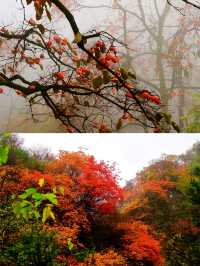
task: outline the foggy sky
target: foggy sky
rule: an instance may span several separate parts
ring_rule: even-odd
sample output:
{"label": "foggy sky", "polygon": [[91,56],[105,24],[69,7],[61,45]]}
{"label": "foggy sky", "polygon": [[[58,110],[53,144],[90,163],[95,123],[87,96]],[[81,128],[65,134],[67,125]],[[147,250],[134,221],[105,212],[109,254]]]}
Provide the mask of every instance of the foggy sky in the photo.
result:
{"label": "foggy sky", "polygon": [[196,141],[200,141],[200,134],[19,134],[19,136],[23,138],[25,147],[30,148],[46,147],[55,154],[57,154],[59,150],[76,151],[81,147],[85,149],[87,153],[94,155],[97,160],[103,160],[111,162],[116,162],[121,173],[120,177],[124,180],[120,184],[124,184],[125,180],[129,180],[134,177],[136,173],[149,164],[150,161],[157,159],[163,154],[169,154],[178,155],[191,148]]}
{"label": "foggy sky", "polygon": [[[0,109],[1,113],[0,120],[0,131],[4,131],[8,130],[16,132],[60,132],[61,130],[56,121],[51,118],[51,123],[47,122],[47,124],[34,124],[31,119],[28,115],[29,109],[25,108],[27,104],[25,100],[21,97],[16,97],[15,93],[12,89],[12,93],[8,90],[5,95],[0,94]],[[86,8],[79,11],[74,12],[75,18],[80,29],[84,33],[89,30],[101,27],[101,29],[105,29],[103,23],[107,18],[118,26],[119,18],[113,10],[108,8],[95,9],[93,8]],[[21,7],[20,0],[5,0],[0,10],[0,25],[4,25],[17,26],[19,22],[23,17],[23,11]],[[145,62],[143,57],[140,57],[141,61],[133,61],[133,66],[137,74],[149,81],[156,82],[157,77],[151,72],[147,73],[143,66],[145,66]],[[53,25],[67,37],[73,39],[73,35],[67,21],[62,19]],[[145,15],[148,15],[148,21],[155,20],[154,16],[155,12],[153,5],[154,0],[144,0],[142,1],[145,11]],[[80,0],[76,2],[89,6],[97,6],[112,3],[112,0]],[[199,67],[196,62],[195,67],[196,71],[191,83],[194,86],[199,86],[200,79],[199,72]],[[138,9],[136,5],[138,1],[122,0],[120,2],[124,7],[129,2],[133,11],[137,13]],[[26,10],[27,19],[34,16],[34,10],[32,6],[28,6]],[[130,20],[129,23],[129,30],[135,29],[140,27],[140,23]],[[145,36],[144,40],[137,45],[141,48],[141,52],[145,52],[145,46],[148,42]],[[168,19],[170,23],[174,23],[172,14],[180,15],[178,12],[172,9],[173,10]],[[145,56],[146,61],[150,60],[149,64],[155,65],[151,57]],[[166,1],[157,0],[159,8],[164,5]],[[120,30],[114,33],[117,38],[120,34]],[[135,41],[132,41],[131,46],[134,50]],[[30,122],[27,122],[26,118],[29,118]],[[174,109],[172,114],[176,114],[175,110]],[[177,104],[175,104],[175,108],[176,110]]]}

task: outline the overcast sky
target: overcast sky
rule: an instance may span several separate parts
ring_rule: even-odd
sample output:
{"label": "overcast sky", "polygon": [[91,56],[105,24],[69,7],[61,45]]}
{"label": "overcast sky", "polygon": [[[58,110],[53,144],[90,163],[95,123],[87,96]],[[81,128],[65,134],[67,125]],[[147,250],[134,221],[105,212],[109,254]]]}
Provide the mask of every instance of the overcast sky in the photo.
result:
{"label": "overcast sky", "polygon": [[[23,10],[21,4],[21,0],[6,0],[4,5],[1,6],[0,11],[0,25],[10,25],[14,26],[19,25],[19,24],[23,19]],[[88,30],[89,28],[99,24],[102,20],[106,18],[106,17],[109,12],[109,10],[105,9],[101,10],[101,16],[99,16],[99,11],[92,9],[92,13],[91,10],[84,9],[80,11],[82,12],[77,12],[74,14],[78,25],[83,32]],[[28,6],[26,4],[26,18],[28,19],[35,16],[35,12],[32,4]],[[84,0],[78,2],[87,6],[91,6],[95,2],[92,0]],[[108,4],[112,1],[110,0],[96,0],[95,5],[99,5]],[[63,23],[67,22],[63,19]],[[126,2],[126,0],[122,1]],[[26,2],[25,0],[24,3]]]}
{"label": "overcast sky", "polygon": [[94,155],[97,160],[103,160],[111,162],[116,162],[121,173],[121,177],[125,180],[128,180],[134,177],[136,173],[149,164],[150,160],[158,159],[163,154],[181,154],[191,147],[196,141],[200,141],[200,134],[17,134],[24,139],[24,145],[29,148],[48,147],[53,153],[57,154],[59,150],[76,151],[81,147],[85,149],[87,153]]}

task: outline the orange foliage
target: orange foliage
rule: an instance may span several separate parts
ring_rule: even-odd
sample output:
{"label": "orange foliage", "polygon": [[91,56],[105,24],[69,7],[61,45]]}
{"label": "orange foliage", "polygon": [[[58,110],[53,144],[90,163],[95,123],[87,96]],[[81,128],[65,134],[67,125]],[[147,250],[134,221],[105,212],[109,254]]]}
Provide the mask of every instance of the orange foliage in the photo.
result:
{"label": "orange foliage", "polygon": [[70,255],[71,256],[65,257],[64,255],[60,255],[56,257],[56,261],[60,262],[62,266],[63,265],[76,266],[89,266],[91,265],[84,263],[86,262],[80,262],[76,260],[76,258]]}
{"label": "orange foliage", "polygon": [[46,171],[49,172],[56,174],[60,173],[64,173],[72,177],[77,176],[79,175],[81,171],[85,166],[87,162],[87,160],[89,156],[80,151],[76,152],[71,152],[61,151],[59,155],[57,160],[55,160],[47,165],[46,167]]}
{"label": "orange foliage", "polygon": [[[165,179],[166,180],[149,180],[136,183],[133,187],[126,187],[128,188],[124,190],[124,197],[125,201],[123,205],[120,210],[122,214],[128,214],[141,207],[148,206],[149,200],[149,194],[153,193],[154,194],[159,198],[164,200],[168,200],[170,195],[171,190],[176,188],[176,183]],[[143,211],[139,217],[136,217],[141,219],[144,215]]]}
{"label": "orange foliage", "polygon": [[85,262],[81,262],[76,260],[74,257],[70,256],[67,258],[66,258],[63,256],[58,256],[57,260],[63,263],[66,263],[66,265],[75,266],[126,266],[127,264],[126,259],[116,251],[112,249],[108,249],[101,252],[96,252],[88,257]]}
{"label": "orange foliage", "polygon": [[135,260],[141,261],[143,260],[151,263],[156,266],[159,266],[164,265],[164,259],[161,255],[161,251],[160,242],[156,239],[149,232],[150,228],[145,224],[143,222],[135,221],[131,222],[133,223],[122,223],[118,225],[119,228],[125,231],[125,235],[123,236],[123,240],[125,243],[124,245],[125,249],[125,253],[127,257],[131,257]]}
{"label": "orange foliage", "polygon": [[96,252],[93,257],[93,264],[89,264],[89,265],[100,266],[126,266],[127,264],[126,260],[123,256],[119,254],[115,251],[111,249],[107,250],[103,251],[105,252]]}
{"label": "orange foliage", "polygon": [[161,198],[167,198],[169,195],[169,190],[175,188],[176,184],[173,182],[166,180],[150,180],[141,184],[142,188],[144,192],[145,193],[149,192],[153,193],[157,193]]}
{"label": "orange foliage", "polygon": [[170,158],[170,156],[152,163],[151,165],[145,168],[141,172],[137,174],[137,179],[145,181],[146,180],[156,180],[165,179],[169,180],[172,177],[177,176],[177,172],[181,166],[181,165],[176,162],[176,157],[174,156],[175,158]]}
{"label": "orange foliage", "polygon": [[[49,224],[49,230],[58,231],[58,240],[60,244],[65,245],[68,238],[71,238],[76,245],[77,237],[80,231],[87,233],[90,231],[90,225],[95,217],[96,214],[109,214],[115,212],[118,203],[122,196],[122,191],[117,183],[117,178],[114,172],[114,168],[109,166],[103,162],[96,162],[93,156],[86,155],[82,152],[77,152],[71,153],[65,152],[61,152],[58,159],[48,165],[44,173],[37,171],[7,166],[1,168],[0,176],[3,189],[1,191],[1,198],[3,199],[12,194],[20,194],[27,188],[32,187],[36,187],[39,192],[47,193],[53,191],[56,195],[59,203],[54,207],[54,211],[56,218],[56,222]],[[38,182],[40,179],[44,179],[44,184],[41,188]]]}
{"label": "orange foliage", "polygon": [[[80,197],[84,199],[85,204],[103,213],[110,213],[115,211],[118,203],[122,198],[122,191],[119,187],[117,183],[117,176],[115,175],[114,168],[108,165],[104,161],[98,162],[96,161],[93,156],[89,156],[80,151],[81,152],[74,152],[70,153],[66,152],[61,152],[59,158],[47,166],[47,171],[59,175],[59,181],[65,178],[67,174],[74,186],[72,191],[78,191]],[[60,178],[62,174],[63,178]]]}
{"label": "orange foliage", "polygon": [[[1,167],[0,171],[1,183],[1,197],[4,199],[12,194],[19,194],[27,188],[36,187],[39,192],[48,193],[54,191],[57,197],[58,204],[52,208],[55,215],[55,221],[49,221],[43,226],[49,231],[57,231],[56,240],[63,249],[66,249],[68,239],[71,239],[76,250],[81,250],[88,245],[84,241],[80,240],[80,236],[87,235],[93,235],[93,223],[106,214],[114,214],[122,197],[122,190],[118,185],[114,167],[107,165],[104,161],[97,162],[94,157],[80,151],[78,152],[61,152],[57,158],[46,166],[44,173],[38,171],[15,167],[7,166]],[[67,265],[76,266],[94,265],[99,266],[103,265],[114,266],[126,266],[129,260],[148,262],[155,266],[162,266],[164,262],[161,252],[160,243],[150,232],[150,228],[142,222],[136,221],[128,220],[131,222],[112,224],[118,230],[122,231],[121,238],[121,250],[117,249],[113,246],[101,251],[97,250],[94,254],[90,254],[84,262],[78,262],[71,254],[61,254],[57,259]],[[162,197],[166,197],[168,190],[174,187],[173,182],[166,180],[151,180],[147,181],[139,182],[135,193],[139,196],[135,202],[135,206],[140,206],[140,196],[149,191],[157,193]],[[40,186],[38,182],[40,179],[44,179],[44,185]],[[113,221],[118,216],[112,216]]]}
{"label": "orange foliage", "polygon": [[[54,224],[50,230],[56,231],[60,232],[58,238],[63,239],[63,245],[65,242],[64,237],[73,237],[73,239],[76,239],[78,233],[81,228],[87,231],[89,230],[89,222],[83,204],[77,205],[77,199],[81,195],[77,192],[73,192],[73,183],[70,177],[66,176],[55,175],[46,173],[45,174],[37,171],[31,171],[26,169],[7,166],[1,168],[1,182],[2,186],[1,193],[1,203],[6,199],[13,194],[19,194],[27,188],[32,187],[36,187],[38,191],[47,193],[52,191],[54,189],[57,196],[58,201],[58,205],[54,207],[54,211],[56,214],[56,220]],[[45,181],[43,188],[39,186],[38,182],[42,177]],[[61,186],[64,189],[63,194],[60,191]]]}
{"label": "orange foliage", "polygon": [[78,225],[74,224],[71,227],[54,225],[55,226],[44,225],[44,228],[49,232],[55,232],[57,233],[55,238],[60,246],[66,248],[68,238],[69,239],[73,239],[73,243],[78,244],[77,239],[77,237],[80,231],[80,227]]}
{"label": "orange foliage", "polygon": [[20,181],[20,178],[22,169],[18,167],[8,166],[1,166],[0,171],[0,201],[1,203],[5,203],[12,194],[18,194],[19,192],[19,191],[23,190],[23,185]]}

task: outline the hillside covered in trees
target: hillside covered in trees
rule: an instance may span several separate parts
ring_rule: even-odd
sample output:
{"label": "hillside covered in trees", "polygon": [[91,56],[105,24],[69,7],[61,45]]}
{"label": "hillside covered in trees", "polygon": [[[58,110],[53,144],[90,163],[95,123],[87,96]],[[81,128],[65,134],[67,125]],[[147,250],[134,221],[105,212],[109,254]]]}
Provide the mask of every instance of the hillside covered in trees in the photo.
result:
{"label": "hillside covered in trees", "polygon": [[41,266],[76,266],[123,266],[127,265],[146,266],[157,266],[200,265],[200,208],[200,144],[196,143],[190,150],[180,156],[166,155],[155,161],[138,173],[136,177],[127,183],[123,188],[119,186],[117,172],[114,166],[102,161],[98,161],[92,156],[80,151],[75,152],[61,151],[57,157],[47,150],[40,150],[30,151],[23,147],[23,142],[17,135],[1,134],[0,139],[0,259],[0,265]]}

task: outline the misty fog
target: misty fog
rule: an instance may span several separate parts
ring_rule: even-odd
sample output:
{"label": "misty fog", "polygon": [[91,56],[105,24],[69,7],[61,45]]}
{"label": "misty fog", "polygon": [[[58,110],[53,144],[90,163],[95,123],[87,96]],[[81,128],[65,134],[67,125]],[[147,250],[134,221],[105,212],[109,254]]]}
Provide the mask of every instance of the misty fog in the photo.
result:
{"label": "misty fog", "polygon": [[[198,102],[200,98],[200,64],[200,36],[199,32],[200,22],[200,11],[190,8],[186,8],[179,12],[173,8],[168,6],[165,0],[125,0],[117,1],[120,5],[116,5],[116,1],[106,0],[74,0],[72,4],[69,8],[72,10],[78,25],[83,33],[94,29],[99,30],[103,30],[110,33],[122,42],[128,44],[128,48],[121,51],[123,63],[136,74],[138,81],[142,83],[145,88],[152,88],[158,92],[161,97],[163,104],[163,109],[171,114],[183,131],[190,132],[200,131],[198,124],[200,120]],[[37,121],[33,121],[28,102],[23,98],[18,96],[13,90],[6,88],[6,94],[0,94],[0,131],[25,132],[65,132],[60,123],[55,120],[51,111],[47,109],[38,110]],[[19,1],[7,0],[6,3],[0,11],[0,24],[3,26],[12,25],[17,28],[23,20],[23,11]],[[59,32],[65,35],[72,40],[73,36],[67,21],[58,13],[54,12],[52,24]],[[129,132],[143,132],[148,129],[139,128],[133,123],[127,127],[122,131]],[[26,11],[27,19],[34,16],[34,10],[29,6]],[[41,111],[46,113],[40,116]]]}

